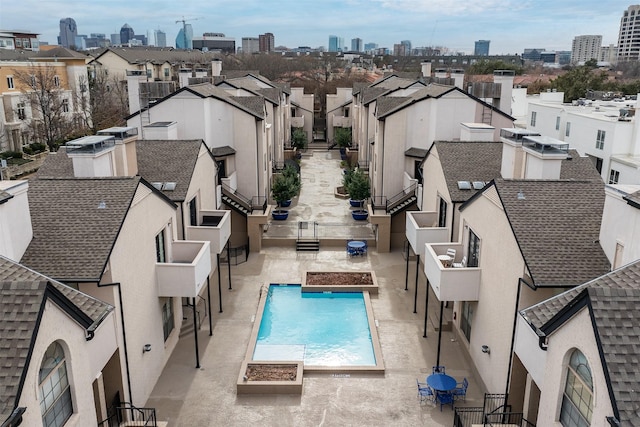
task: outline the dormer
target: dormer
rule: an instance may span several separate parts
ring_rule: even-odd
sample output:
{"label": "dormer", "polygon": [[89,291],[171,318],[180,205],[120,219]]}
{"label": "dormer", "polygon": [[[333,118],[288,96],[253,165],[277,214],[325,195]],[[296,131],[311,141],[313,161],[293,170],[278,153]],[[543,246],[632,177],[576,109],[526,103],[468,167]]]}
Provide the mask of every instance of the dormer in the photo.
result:
{"label": "dormer", "polygon": [[75,177],[110,177],[115,176],[115,137],[110,135],[96,135],[92,136],[87,136],[71,141],[66,144],[67,156],[72,159],[74,174]]}

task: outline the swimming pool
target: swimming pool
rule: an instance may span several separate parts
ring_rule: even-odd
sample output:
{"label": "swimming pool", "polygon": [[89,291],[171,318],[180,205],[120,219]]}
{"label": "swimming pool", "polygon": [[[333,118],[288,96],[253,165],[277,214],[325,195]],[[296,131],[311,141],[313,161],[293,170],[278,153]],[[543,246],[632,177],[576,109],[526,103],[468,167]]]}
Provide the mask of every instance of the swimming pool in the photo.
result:
{"label": "swimming pool", "polygon": [[307,371],[309,366],[324,367],[353,367],[378,368],[382,366],[377,335],[368,292],[301,292],[301,285],[272,285],[269,288],[261,310],[259,310],[260,325],[255,338],[255,346],[252,352],[252,359],[264,361],[281,360],[303,360]]}

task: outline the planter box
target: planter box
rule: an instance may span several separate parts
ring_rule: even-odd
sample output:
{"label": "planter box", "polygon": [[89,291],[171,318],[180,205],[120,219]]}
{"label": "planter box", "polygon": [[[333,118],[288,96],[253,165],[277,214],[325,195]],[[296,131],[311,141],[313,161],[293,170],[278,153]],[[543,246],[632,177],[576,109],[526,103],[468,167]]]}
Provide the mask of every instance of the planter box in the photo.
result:
{"label": "planter box", "polygon": [[364,206],[364,200],[356,200],[350,199],[349,202],[352,207],[360,207]]}
{"label": "planter box", "polygon": [[275,220],[286,220],[288,217],[288,211],[286,210],[273,210],[272,213],[272,218]]}
{"label": "planter box", "polygon": [[[308,272],[303,275],[302,292],[323,292],[327,291],[338,292],[354,292],[367,291],[371,294],[378,294],[379,285],[374,271],[350,272],[326,272],[320,271]],[[370,280],[363,280],[365,276]],[[342,280],[336,280],[337,276]],[[352,280],[348,280],[351,276]]]}
{"label": "planter box", "polygon": [[[300,361],[244,361],[239,374],[237,384],[237,394],[301,394],[303,385],[303,363]],[[246,379],[247,368],[251,366],[257,367],[262,366],[294,366],[296,370],[296,376],[294,380],[288,380],[258,381]]]}

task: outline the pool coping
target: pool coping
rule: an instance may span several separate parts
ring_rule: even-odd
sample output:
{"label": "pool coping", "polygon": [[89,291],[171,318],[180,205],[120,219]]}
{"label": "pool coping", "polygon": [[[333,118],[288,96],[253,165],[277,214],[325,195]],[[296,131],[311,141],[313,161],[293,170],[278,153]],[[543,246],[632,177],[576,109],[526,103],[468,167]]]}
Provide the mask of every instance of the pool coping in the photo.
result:
{"label": "pool coping", "polygon": [[[372,365],[337,366],[317,365],[303,365],[303,373],[385,373],[382,351],[379,339],[378,330],[374,316],[370,295],[367,289],[362,290],[358,289],[356,292],[362,292],[365,306],[376,364]],[[251,333],[247,350],[243,364],[254,362],[252,359],[256,344],[262,318],[268,294],[269,283],[261,286],[259,303]],[[332,292],[354,292],[345,290],[344,287]],[[284,361],[275,360],[269,362],[273,364],[288,362]],[[328,290],[323,288],[324,292]]]}
{"label": "pool coping", "polygon": [[[301,286],[302,292],[321,292],[325,291],[338,292],[362,292],[367,291],[372,294],[378,294],[378,281],[374,271],[350,271],[346,272],[328,271],[305,271],[302,277],[302,281]],[[372,285],[351,285],[347,286],[343,285],[342,286],[334,285],[306,285],[308,273],[339,273],[362,274],[370,274],[372,281]]]}

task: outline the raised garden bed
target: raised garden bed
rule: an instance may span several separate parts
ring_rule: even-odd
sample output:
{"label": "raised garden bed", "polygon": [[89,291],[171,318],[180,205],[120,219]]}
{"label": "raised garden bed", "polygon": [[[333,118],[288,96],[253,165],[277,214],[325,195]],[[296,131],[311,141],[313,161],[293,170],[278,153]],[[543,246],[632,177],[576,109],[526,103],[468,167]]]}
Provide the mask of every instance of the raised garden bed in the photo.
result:
{"label": "raised garden bed", "polygon": [[303,363],[298,361],[288,361],[280,362],[266,361],[262,362],[258,361],[245,361],[242,365],[237,384],[237,394],[301,394],[303,383]]}
{"label": "raised garden bed", "polygon": [[378,294],[378,283],[374,271],[367,271],[365,272],[308,272],[303,276],[302,291],[307,292],[340,291],[346,292],[367,291],[373,294]]}

